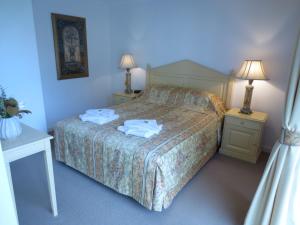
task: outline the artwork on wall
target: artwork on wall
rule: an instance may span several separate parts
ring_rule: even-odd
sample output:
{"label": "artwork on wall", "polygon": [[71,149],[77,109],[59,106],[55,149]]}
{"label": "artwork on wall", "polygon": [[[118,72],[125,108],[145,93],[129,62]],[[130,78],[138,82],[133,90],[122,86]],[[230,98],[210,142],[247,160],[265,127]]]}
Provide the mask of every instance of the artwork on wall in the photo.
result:
{"label": "artwork on wall", "polygon": [[89,77],[88,66],[88,55],[87,50],[86,29],[86,25],[85,18],[57,14],[51,13],[52,20],[53,32],[55,52],[56,57],[57,77],[58,80],[85,77]]}

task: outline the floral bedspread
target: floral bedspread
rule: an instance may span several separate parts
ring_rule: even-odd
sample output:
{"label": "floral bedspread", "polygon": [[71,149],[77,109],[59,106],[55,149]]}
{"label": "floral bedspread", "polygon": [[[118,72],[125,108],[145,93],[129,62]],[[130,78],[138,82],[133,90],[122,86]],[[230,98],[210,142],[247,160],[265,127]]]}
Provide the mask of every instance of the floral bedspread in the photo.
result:
{"label": "floral bedspread", "polygon": [[[157,92],[153,89],[149,90],[139,99],[113,107],[120,116],[118,120],[100,126],[89,122],[83,122],[76,117],[58,122],[55,128],[55,147],[56,159],[70,166],[120,193],[131,197],[150,210],[160,211],[169,206],[176,195],[182,188],[213,155],[217,148],[217,131],[220,126],[222,117],[222,110],[217,109],[219,100],[205,94],[210,103],[204,107],[193,107],[185,97],[181,103],[188,102],[188,104],[179,104],[172,102],[161,101],[161,98],[174,98],[171,91],[167,95]],[[158,123],[163,124],[163,128],[159,135],[155,135],[148,139],[124,134],[116,129],[127,119],[156,119]]]}

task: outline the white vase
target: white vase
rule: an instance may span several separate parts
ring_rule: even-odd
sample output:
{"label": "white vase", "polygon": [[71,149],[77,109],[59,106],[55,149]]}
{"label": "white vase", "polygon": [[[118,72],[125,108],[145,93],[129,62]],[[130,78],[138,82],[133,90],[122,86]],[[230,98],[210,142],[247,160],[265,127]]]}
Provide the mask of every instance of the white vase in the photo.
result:
{"label": "white vase", "polygon": [[19,118],[13,117],[9,118],[4,118],[0,119],[0,138],[3,139],[7,139],[14,138],[18,136],[22,133],[22,128],[20,123],[18,119]]}

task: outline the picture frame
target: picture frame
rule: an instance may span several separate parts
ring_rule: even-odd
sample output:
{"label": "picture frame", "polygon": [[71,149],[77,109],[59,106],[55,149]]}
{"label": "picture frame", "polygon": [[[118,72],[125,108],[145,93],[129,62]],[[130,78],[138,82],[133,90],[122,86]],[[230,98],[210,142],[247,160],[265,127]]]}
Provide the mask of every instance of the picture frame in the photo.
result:
{"label": "picture frame", "polygon": [[55,54],[56,61],[57,75],[58,80],[68,79],[84,77],[89,77],[88,62],[87,39],[86,36],[86,22],[85,18],[65,15],[53,13],[51,13],[52,24]]}

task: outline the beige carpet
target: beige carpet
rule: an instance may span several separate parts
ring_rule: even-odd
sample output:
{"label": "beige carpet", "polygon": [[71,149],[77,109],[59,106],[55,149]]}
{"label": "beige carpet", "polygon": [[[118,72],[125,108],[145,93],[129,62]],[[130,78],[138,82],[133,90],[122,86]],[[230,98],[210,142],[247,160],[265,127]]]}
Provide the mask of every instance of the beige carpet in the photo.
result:
{"label": "beige carpet", "polygon": [[133,200],[117,193],[92,180],[59,162],[54,163],[59,215],[57,218],[52,217],[48,195],[45,174],[41,155],[26,158],[13,163],[12,172],[16,196],[20,225],[145,225],[241,225],[262,173],[267,159],[267,155],[262,155],[257,164],[252,164],[227,157],[217,154],[194,178],[179,194],[172,203],[171,207],[161,213],[148,211]]}

